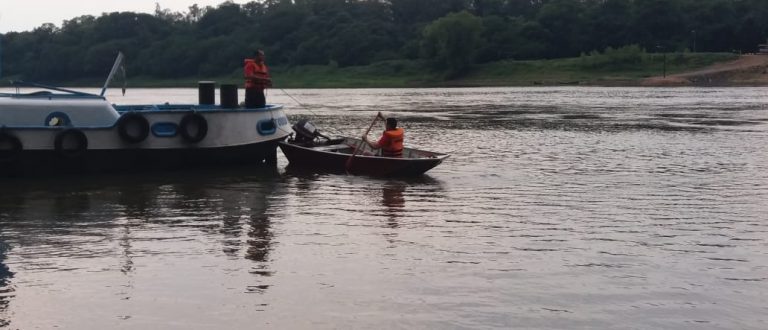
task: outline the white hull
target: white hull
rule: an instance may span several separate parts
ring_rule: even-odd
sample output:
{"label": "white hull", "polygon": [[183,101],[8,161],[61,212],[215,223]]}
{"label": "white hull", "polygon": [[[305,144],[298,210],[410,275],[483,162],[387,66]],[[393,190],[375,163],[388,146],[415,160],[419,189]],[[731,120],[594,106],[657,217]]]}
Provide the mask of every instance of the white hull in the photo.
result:
{"label": "white hull", "polygon": [[[152,130],[153,126],[159,123],[173,123],[178,125],[184,116],[193,111],[162,111],[132,112],[146,118],[149,124],[150,132],[142,142],[131,143],[122,139],[118,133],[118,128],[116,123],[110,126],[102,127],[75,127],[71,126],[51,127],[20,127],[4,126],[2,130],[19,138],[25,151],[55,150],[55,137],[63,131],[69,129],[76,129],[82,131],[88,139],[88,150],[120,149],[127,148],[160,149],[193,148],[208,148],[229,147],[269,141],[277,139],[284,139],[292,132],[287,118],[281,107],[276,107],[272,110],[211,110],[203,111],[199,110],[195,112],[205,118],[208,127],[206,136],[200,142],[192,143],[185,140],[178,132],[173,136],[159,136]],[[274,134],[260,134],[257,128],[258,123],[272,120],[275,124]]]}

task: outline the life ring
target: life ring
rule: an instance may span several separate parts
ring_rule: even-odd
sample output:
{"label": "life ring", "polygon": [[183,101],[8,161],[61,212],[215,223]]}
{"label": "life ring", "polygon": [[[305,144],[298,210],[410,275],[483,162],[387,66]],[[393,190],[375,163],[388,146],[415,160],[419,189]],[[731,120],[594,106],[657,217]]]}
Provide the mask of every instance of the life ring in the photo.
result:
{"label": "life ring", "polygon": [[207,120],[201,115],[197,113],[192,113],[184,116],[181,121],[179,125],[179,131],[181,135],[184,140],[190,143],[195,143],[199,142],[205,138],[207,134],[208,128]]}
{"label": "life ring", "polygon": [[75,158],[80,156],[88,149],[88,140],[86,136],[82,131],[75,129],[68,129],[59,133],[55,138],[54,145],[55,150],[58,155],[68,158]]}
{"label": "life ring", "polygon": [[15,136],[4,132],[0,132],[0,163],[5,163],[12,162],[16,160],[23,149],[21,141]]}
{"label": "life ring", "polygon": [[133,144],[141,142],[145,140],[149,134],[150,128],[148,120],[143,116],[137,113],[126,113],[120,117],[117,123],[118,133],[121,138],[125,141]]}

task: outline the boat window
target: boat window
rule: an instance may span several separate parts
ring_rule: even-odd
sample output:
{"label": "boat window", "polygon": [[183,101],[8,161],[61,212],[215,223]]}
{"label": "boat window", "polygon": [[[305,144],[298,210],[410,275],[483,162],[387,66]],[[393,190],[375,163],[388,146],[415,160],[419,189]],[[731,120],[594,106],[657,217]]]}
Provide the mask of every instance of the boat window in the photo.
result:
{"label": "boat window", "polygon": [[151,128],[152,134],[157,137],[175,137],[178,133],[178,125],[174,123],[170,122],[159,122],[152,125]]}
{"label": "boat window", "polygon": [[47,116],[43,124],[44,126],[48,126],[52,127],[57,126],[71,126],[71,121],[67,114],[60,112],[53,112]]}
{"label": "boat window", "polygon": [[260,135],[271,135],[275,133],[276,131],[276,127],[274,121],[271,119],[267,120],[263,120],[258,122],[257,125],[257,130]]}
{"label": "boat window", "polygon": [[32,96],[49,96],[53,95],[53,93],[49,91],[35,91],[37,92],[32,92],[25,95]]}

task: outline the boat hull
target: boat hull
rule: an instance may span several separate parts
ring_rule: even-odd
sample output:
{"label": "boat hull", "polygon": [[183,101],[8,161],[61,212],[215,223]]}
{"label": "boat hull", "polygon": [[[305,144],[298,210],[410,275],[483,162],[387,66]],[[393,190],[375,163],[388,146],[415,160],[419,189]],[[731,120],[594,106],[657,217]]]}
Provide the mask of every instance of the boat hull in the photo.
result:
{"label": "boat hull", "polygon": [[135,172],[144,171],[167,170],[179,170],[191,168],[204,168],[245,165],[269,165],[274,166],[276,158],[277,144],[281,139],[235,146],[200,148],[145,149],[141,148],[123,149],[106,149],[86,150],[76,155],[70,156],[59,153],[52,150],[25,150],[20,152],[11,160],[0,160],[0,177],[54,176],[91,173]]}
{"label": "boat hull", "polygon": [[[277,143],[286,138],[290,132],[289,120],[280,106],[272,106],[261,109],[197,109],[190,107],[166,105],[167,109],[136,110],[122,111],[118,120],[106,126],[77,126],[75,121],[66,126],[27,126],[21,125],[0,127],[0,177],[43,176],[70,174],[121,172],[133,172],[145,170],[174,170],[191,168],[238,165],[276,164]],[[132,122],[122,120],[130,117]]]}
{"label": "boat hull", "polygon": [[374,151],[366,147],[360,151],[358,155],[352,156],[352,151],[360,144],[358,139],[345,138],[338,143],[328,144],[308,145],[291,141],[278,142],[279,147],[289,161],[291,167],[314,171],[321,171],[339,173],[348,173],[358,175],[383,176],[416,176],[421,175],[438,165],[449,156],[448,155],[409,148],[404,149],[404,158],[396,158],[375,156]]}

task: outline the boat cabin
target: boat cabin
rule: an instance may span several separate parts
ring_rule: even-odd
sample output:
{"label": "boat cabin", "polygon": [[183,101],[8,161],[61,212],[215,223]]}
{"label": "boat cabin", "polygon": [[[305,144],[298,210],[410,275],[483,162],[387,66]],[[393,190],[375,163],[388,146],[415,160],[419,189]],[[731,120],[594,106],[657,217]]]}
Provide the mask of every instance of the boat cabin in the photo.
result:
{"label": "boat cabin", "polygon": [[44,97],[20,94],[0,98],[0,123],[5,126],[14,127],[41,127],[64,126],[89,127],[106,127],[113,126],[120,116],[118,112],[109,102],[102,98],[74,98],[70,97],[62,98],[50,94]]}

